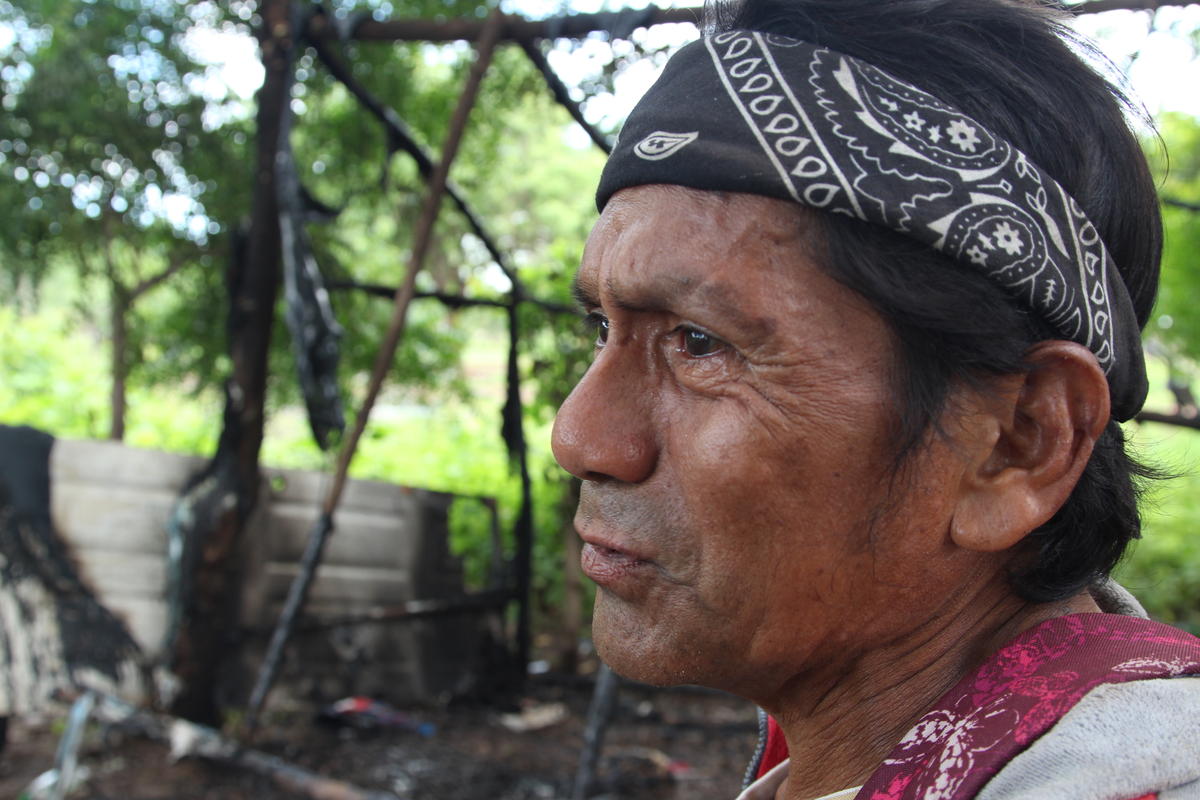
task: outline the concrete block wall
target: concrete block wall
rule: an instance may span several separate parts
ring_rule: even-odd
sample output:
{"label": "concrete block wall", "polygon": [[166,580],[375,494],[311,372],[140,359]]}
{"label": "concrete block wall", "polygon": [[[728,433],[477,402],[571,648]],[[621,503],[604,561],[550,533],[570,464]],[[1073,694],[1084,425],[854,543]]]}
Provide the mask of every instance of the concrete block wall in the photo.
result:
{"label": "concrete block wall", "polygon": [[[55,525],[78,558],[82,571],[102,602],[124,618],[146,653],[158,653],[166,625],[166,519],[185,479],[204,466],[204,459],[133,448],[115,442],[58,440],[51,457],[52,511]],[[453,496],[373,481],[349,481],[307,608],[311,615],[349,615],[414,599],[450,597],[463,592],[461,564],[447,550],[447,515]],[[435,699],[469,681],[470,659],[464,659],[480,629],[479,620],[457,615],[435,621],[350,626],[303,635],[293,642],[281,679],[281,690],[304,699],[325,700],[351,693],[363,693],[403,702]],[[266,468],[258,506],[244,537],[241,625],[249,629],[269,628],[276,621],[330,478],[322,473]],[[245,694],[266,642],[262,636],[247,638],[238,674],[231,677],[231,700]]]}

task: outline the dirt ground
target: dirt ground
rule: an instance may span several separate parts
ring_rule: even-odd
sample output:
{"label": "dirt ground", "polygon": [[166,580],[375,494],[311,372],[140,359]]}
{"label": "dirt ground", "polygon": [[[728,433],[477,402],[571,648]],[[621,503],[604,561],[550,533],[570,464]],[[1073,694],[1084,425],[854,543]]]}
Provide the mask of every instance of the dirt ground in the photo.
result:
{"label": "dirt ground", "polygon": [[[367,730],[319,725],[309,710],[273,714],[255,746],[305,768],[367,788],[392,792],[405,800],[556,800],[569,797],[582,743],[583,726],[591,691],[588,683],[546,676],[531,680],[518,708],[503,709],[475,704],[439,709],[405,709],[412,719],[436,726],[432,735],[397,729]],[[606,738],[593,797],[632,800],[735,797],[756,738],[755,711],[745,702],[723,695],[693,690],[658,691],[628,684],[621,689],[617,711]],[[170,763],[165,746],[134,736],[98,729],[90,731],[83,752],[88,778],[71,797],[95,800],[273,800],[298,796],[281,789],[270,780],[236,768],[195,759]],[[0,757],[0,798],[14,798],[37,775],[51,766],[62,722],[50,719],[13,721],[7,749]],[[525,721],[546,726],[518,733],[504,727],[502,714],[523,711]]]}

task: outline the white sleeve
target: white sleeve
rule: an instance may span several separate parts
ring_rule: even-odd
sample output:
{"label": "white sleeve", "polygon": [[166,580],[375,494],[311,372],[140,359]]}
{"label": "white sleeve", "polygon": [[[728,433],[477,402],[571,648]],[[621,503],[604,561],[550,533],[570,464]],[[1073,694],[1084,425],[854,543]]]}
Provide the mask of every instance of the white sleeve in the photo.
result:
{"label": "white sleeve", "polygon": [[976,800],[1131,800],[1152,792],[1160,792],[1160,800],[1200,800],[1200,675],[1101,685],[1087,694],[1054,726],[996,774],[976,795]]}

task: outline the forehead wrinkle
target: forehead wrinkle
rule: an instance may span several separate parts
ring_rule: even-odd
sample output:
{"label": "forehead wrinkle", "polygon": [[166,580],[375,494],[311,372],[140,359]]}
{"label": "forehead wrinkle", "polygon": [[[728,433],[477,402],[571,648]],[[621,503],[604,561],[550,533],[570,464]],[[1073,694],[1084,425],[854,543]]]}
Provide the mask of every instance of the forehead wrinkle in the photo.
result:
{"label": "forehead wrinkle", "polygon": [[667,311],[687,317],[696,312],[714,315],[736,327],[739,332],[756,339],[761,339],[771,335],[776,330],[776,321],[769,317],[754,315],[746,311],[739,302],[736,289],[725,281],[713,279],[710,273],[700,277],[674,272],[657,272],[628,286],[619,284],[611,271],[605,278],[606,293],[615,307],[629,312]]}
{"label": "forehead wrinkle", "polygon": [[690,277],[667,273],[655,273],[648,277],[635,271],[636,280],[620,281],[613,270],[606,275],[604,282],[606,293],[615,308],[631,312],[672,310],[690,293],[689,285],[693,282]]}

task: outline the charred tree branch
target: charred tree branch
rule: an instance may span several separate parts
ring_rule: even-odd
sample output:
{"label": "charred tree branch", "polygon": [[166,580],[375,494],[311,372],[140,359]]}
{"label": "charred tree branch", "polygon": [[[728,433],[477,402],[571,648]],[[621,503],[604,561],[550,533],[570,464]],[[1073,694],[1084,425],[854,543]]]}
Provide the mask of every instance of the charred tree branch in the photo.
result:
{"label": "charred tree branch", "polygon": [[[503,300],[484,298],[475,298],[447,293],[416,291],[413,299],[430,299],[435,300],[452,309],[475,307],[509,308],[512,304],[512,300]],[[331,281],[328,286],[328,290],[347,290],[360,291],[374,297],[394,299],[398,287],[376,284],[367,284],[350,281]],[[578,316],[579,312],[573,307],[527,296],[518,298],[518,302],[533,304],[551,313]]]}
{"label": "charred tree branch", "polygon": [[1138,413],[1134,418],[1138,422],[1154,422],[1200,430],[1200,418],[1196,417],[1190,417],[1180,414],[1171,414],[1145,410]]}
{"label": "charred tree branch", "polygon": [[[569,15],[538,20],[530,20],[514,15],[505,16],[500,38],[503,42],[531,42],[539,39],[582,38],[593,33],[608,33],[612,38],[627,39],[636,29],[670,23],[689,23],[698,25],[703,16],[703,8],[699,6],[667,9],[649,6],[643,9],[625,9],[620,11]],[[345,37],[363,41],[416,41],[438,43],[477,39],[484,26],[482,21],[470,19],[436,20],[411,18],[386,20],[363,19],[347,33]],[[1062,8],[1076,15],[1099,13],[1114,10],[1156,10],[1163,7],[1188,5],[1195,0],[1091,0],[1083,3],[1070,4],[1059,2]],[[307,35],[313,41],[335,39],[343,35],[334,23],[321,15],[310,20]]]}
{"label": "charred tree branch", "polygon": [[[614,38],[627,38],[638,28],[667,23],[697,23],[702,15],[702,7],[669,9],[648,6],[644,9],[627,9],[622,11],[570,15],[540,20],[529,20],[513,15],[504,15],[499,41],[530,41],[547,38],[580,38],[594,32],[608,32]],[[478,39],[486,23],[480,20],[460,19],[440,21],[424,19],[397,19],[380,21],[365,19],[349,31],[349,38],[365,41],[407,41],[448,42]],[[314,18],[307,30],[312,40],[336,38],[339,32],[327,18]]]}
{"label": "charred tree branch", "polygon": [[566,109],[592,140],[606,155],[611,153],[612,147],[606,137],[586,120],[580,105],[571,98],[569,90],[554,71],[537,42],[522,39],[520,46],[534,65],[542,74],[556,101]]}
{"label": "charred tree branch", "polygon": [[1089,0],[1089,2],[1068,5],[1064,3],[1060,4],[1068,11],[1077,15],[1099,13],[1115,10],[1146,10],[1153,11],[1163,7],[1189,5],[1196,0]]}
{"label": "charred tree branch", "polygon": [[1174,198],[1165,197],[1160,199],[1164,205],[1181,209],[1193,212],[1200,212],[1200,203],[1195,203],[1181,200]]}
{"label": "charred tree branch", "polygon": [[[418,143],[407,125],[394,110],[383,103],[353,77],[352,73],[333,53],[327,43],[317,38],[312,38],[311,43],[319,58],[332,75],[344,85],[386,128],[390,145],[407,153],[414,161],[423,179],[430,180],[434,170],[434,160],[422,145]],[[523,296],[524,290],[514,270],[499,247],[493,235],[488,231],[480,218],[466,199],[461,189],[452,181],[447,178],[445,191],[462,214],[472,232],[482,243],[492,259]]]}

